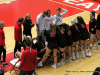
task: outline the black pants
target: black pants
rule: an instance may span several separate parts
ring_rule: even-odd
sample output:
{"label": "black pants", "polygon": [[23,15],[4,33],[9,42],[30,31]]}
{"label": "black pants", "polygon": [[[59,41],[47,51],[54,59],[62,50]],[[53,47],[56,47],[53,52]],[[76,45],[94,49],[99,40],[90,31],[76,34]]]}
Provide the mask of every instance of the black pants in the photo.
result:
{"label": "black pants", "polygon": [[0,61],[1,59],[1,55],[3,51],[3,62],[6,62],[6,51],[2,45],[0,47]]}
{"label": "black pants", "polygon": [[98,75],[100,71],[100,67],[98,67],[94,70],[96,71],[92,74],[94,75]]}
{"label": "black pants", "polygon": [[14,56],[15,58],[15,54],[17,51],[18,48],[18,51],[22,52],[21,51],[21,44],[18,43],[18,41],[15,41],[15,45],[14,52]]}
{"label": "black pants", "polygon": [[36,70],[29,71],[25,71],[21,70],[20,73],[20,75],[27,75],[25,74],[29,75],[32,75],[35,71]]}

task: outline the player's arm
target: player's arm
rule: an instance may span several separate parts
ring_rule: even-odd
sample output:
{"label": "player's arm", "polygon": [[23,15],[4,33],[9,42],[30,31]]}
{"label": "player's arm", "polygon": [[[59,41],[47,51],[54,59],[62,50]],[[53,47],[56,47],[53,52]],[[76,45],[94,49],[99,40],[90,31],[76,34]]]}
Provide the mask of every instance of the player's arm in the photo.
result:
{"label": "player's arm", "polygon": [[37,17],[37,22],[36,26],[38,31],[40,30],[39,27],[39,17]]}
{"label": "player's arm", "polygon": [[60,9],[64,11],[65,12],[61,13],[62,16],[68,12],[68,10],[62,8]]}

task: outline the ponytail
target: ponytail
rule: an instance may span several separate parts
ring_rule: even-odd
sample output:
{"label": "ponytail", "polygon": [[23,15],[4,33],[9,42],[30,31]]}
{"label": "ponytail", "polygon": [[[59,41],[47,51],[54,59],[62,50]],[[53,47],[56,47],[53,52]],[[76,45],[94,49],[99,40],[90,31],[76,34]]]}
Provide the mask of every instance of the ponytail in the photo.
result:
{"label": "ponytail", "polygon": [[50,25],[51,29],[51,30],[55,35],[56,33],[56,32],[61,30],[60,27],[54,24],[55,25]]}
{"label": "ponytail", "polygon": [[51,25],[51,30],[55,35],[56,33],[56,25]]}

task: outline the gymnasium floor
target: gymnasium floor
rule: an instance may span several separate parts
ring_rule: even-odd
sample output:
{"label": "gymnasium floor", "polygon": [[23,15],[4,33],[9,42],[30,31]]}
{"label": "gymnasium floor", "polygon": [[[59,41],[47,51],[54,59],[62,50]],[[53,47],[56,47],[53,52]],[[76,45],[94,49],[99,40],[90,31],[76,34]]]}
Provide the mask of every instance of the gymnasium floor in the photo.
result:
{"label": "gymnasium floor", "polygon": [[[15,43],[14,38],[14,26],[16,22],[19,17],[24,17],[25,15],[25,14],[29,13],[31,14],[31,18],[34,23],[36,20],[37,15],[44,11],[45,10],[49,9],[51,10],[51,14],[54,15],[56,14],[56,9],[59,7],[64,8],[68,10],[68,12],[63,18],[63,22],[69,24],[70,26],[71,22],[70,24],[72,18],[76,18],[78,16],[82,16],[87,24],[87,29],[88,27],[88,23],[90,18],[89,17],[90,11],[95,10],[97,14],[96,13],[96,17],[98,13],[97,9],[99,5],[99,3],[91,1],[92,0],[0,0],[0,21],[4,21],[5,23],[5,28],[4,28],[6,40],[7,50],[7,62],[8,62],[14,58],[13,56],[13,52]],[[94,71],[95,68],[99,66],[100,66],[100,50],[98,49],[99,50],[94,50],[92,54],[92,57],[87,57],[84,59],[81,58],[73,61],[72,63],[67,63],[63,66],[58,66],[58,68],[57,69],[53,69],[50,64],[50,66],[46,66],[41,68],[37,70],[38,75],[92,75],[92,72],[85,72],[88,71]],[[4,69],[8,71],[4,74],[7,75],[16,75],[15,72],[13,72],[10,74],[9,72],[11,68],[11,65],[4,68]],[[32,36],[35,37],[36,35],[36,27],[33,27],[32,30]],[[71,72],[66,72],[68,71],[73,71]],[[86,71],[84,72],[79,72],[81,71]],[[78,72],[75,72],[76,71]]]}

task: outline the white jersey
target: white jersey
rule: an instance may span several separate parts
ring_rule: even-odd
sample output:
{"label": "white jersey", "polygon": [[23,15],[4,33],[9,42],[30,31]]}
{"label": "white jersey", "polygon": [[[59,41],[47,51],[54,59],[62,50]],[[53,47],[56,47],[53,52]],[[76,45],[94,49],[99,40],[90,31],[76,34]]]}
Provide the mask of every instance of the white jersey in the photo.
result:
{"label": "white jersey", "polygon": [[39,28],[40,30],[44,30],[45,28],[45,17],[43,17],[41,13],[37,16],[37,24],[39,24]]}
{"label": "white jersey", "polygon": [[[60,13],[60,16],[54,15],[54,21],[56,25],[61,25],[62,23],[62,19],[63,15],[67,13],[69,11],[67,10],[62,8],[60,8],[66,12]],[[58,21],[57,19],[58,16]]]}
{"label": "white jersey", "polygon": [[53,16],[52,15],[49,17],[46,16],[45,19],[45,29],[48,30],[49,30],[50,24],[54,23],[53,22]]}

